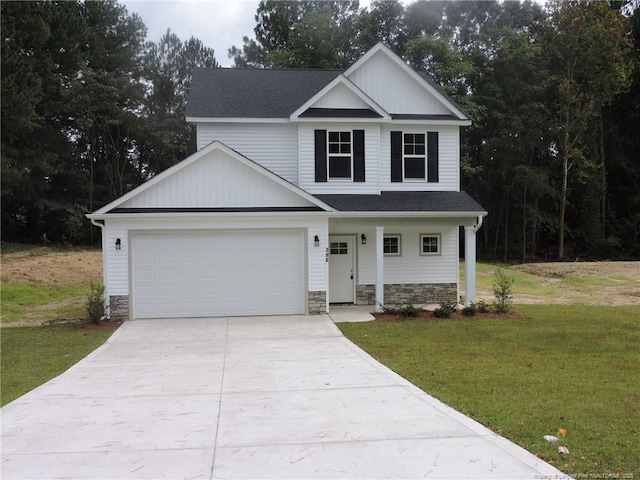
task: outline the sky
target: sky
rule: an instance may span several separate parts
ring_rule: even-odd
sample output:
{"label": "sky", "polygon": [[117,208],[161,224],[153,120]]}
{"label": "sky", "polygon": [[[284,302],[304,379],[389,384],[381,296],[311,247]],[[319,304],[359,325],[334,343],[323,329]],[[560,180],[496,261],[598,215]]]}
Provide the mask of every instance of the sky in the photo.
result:
{"label": "sky", "polygon": [[169,27],[183,42],[187,40],[192,36],[198,38],[206,46],[214,49],[216,59],[220,65],[225,67],[232,66],[233,61],[228,58],[228,49],[234,45],[238,47],[242,46],[242,36],[254,37],[253,29],[256,23],[254,17],[260,0],[120,0],[120,4],[124,5],[130,13],[137,13],[147,28],[147,40],[157,43]]}

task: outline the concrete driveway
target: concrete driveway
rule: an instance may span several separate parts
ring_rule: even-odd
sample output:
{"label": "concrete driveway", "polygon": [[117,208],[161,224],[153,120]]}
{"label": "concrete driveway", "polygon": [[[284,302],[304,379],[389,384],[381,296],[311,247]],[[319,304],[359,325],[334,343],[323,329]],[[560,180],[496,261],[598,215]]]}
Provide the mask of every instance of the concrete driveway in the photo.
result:
{"label": "concrete driveway", "polygon": [[431,397],[380,364],[342,336],[328,316],[269,317],[131,321],[124,324],[108,342],[64,374],[2,408],[2,479],[74,478],[145,479],[292,478],[474,478],[535,479],[545,475],[565,475],[524,450]]}

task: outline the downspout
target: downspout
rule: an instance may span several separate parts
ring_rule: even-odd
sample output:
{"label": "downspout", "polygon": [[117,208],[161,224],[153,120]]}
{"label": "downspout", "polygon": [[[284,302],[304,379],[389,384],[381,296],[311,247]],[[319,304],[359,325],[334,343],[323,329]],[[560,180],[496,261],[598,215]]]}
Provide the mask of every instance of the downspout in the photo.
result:
{"label": "downspout", "polygon": [[109,298],[107,289],[108,285],[106,254],[105,229],[104,231],[105,225],[104,220],[100,221],[90,218],[91,224],[100,228],[101,230],[101,244],[102,256],[103,274],[104,296],[106,311],[107,318],[111,317],[110,316],[110,307],[108,298]]}
{"label": "downspout", "polygon": [[478,218],[478,222],[474,228],[474,234],[477,233],[482,226],[483,224],[483,218],[485,218],[481,215],[479,215]]}

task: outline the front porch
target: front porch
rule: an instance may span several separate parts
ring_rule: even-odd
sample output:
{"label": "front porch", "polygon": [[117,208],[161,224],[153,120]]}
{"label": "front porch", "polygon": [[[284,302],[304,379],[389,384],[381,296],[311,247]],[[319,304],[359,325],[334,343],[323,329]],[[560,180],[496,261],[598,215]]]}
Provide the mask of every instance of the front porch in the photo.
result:
{"label": "front porch", "polygon": [[381,311],[385,305],[394,306],[410,303],[421,306],[436,306],[444,302],[458,302],[461,294],[459,267],[459,237],[460,227],[464,228],[465,273],[464,304],[468,305],[475,300],[475,234],[480,225],[478,218],[468,217],[463,218],[416,216],[405,218],[333,218],[329,220],[328,261],[328,304],[330,313],[340,304],[362,305]]}

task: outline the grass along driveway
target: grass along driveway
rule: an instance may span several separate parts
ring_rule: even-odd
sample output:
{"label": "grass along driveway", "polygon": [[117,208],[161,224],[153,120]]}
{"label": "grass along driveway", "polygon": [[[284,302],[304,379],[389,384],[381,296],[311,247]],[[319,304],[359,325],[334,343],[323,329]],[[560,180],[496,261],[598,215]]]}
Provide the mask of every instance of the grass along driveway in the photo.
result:
{"label": "grass along driveway", "polygon": [[119,324],[110,322],[106,322],[97,326],[89,324],[70,326],[4,328],[0,337],[0,367],[2,374],[0,378],[1,404],[4,405],[60,374],[79,361],[106,341]]}
{"label": "grass along driveway", "polygon": [[[592,474],[602,475],[627,474],[640,479],[640,357],[637,349],[640,344],[640,307],[547,306],[529,305],[516,308],[525,315],[521,318],[418,320],[338,324],[345,335],[380,361],[430,394],[480,422],[571,475]],[[567,455],[558,454],[557,446],[543,441],[543,435],[555,435],[559,428],[567,429],[568,435],[562,442],[571,452]]]}

